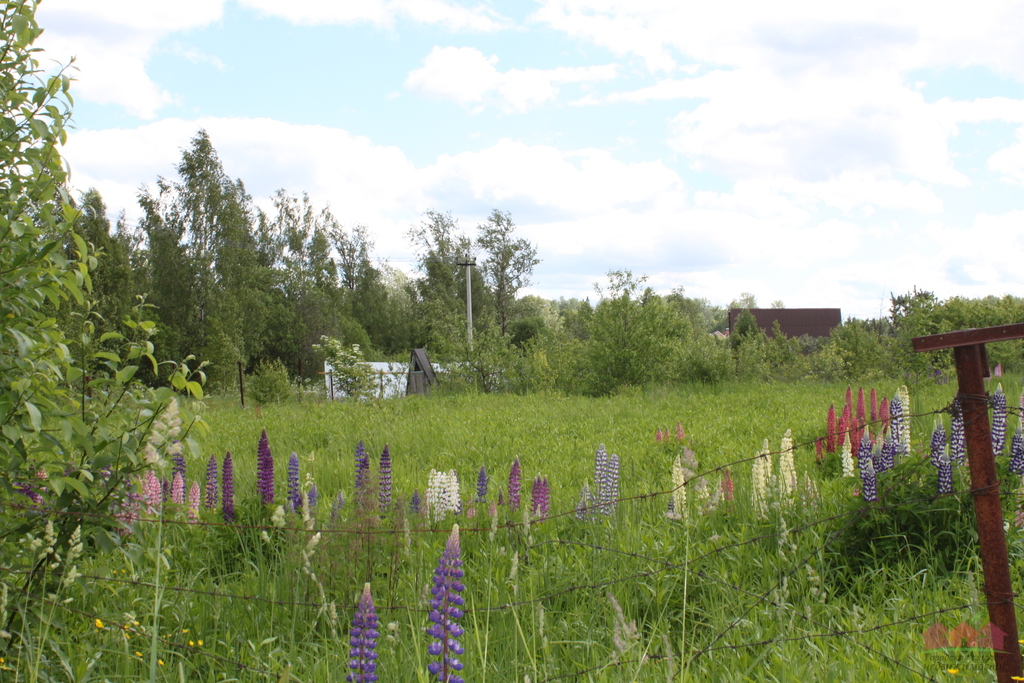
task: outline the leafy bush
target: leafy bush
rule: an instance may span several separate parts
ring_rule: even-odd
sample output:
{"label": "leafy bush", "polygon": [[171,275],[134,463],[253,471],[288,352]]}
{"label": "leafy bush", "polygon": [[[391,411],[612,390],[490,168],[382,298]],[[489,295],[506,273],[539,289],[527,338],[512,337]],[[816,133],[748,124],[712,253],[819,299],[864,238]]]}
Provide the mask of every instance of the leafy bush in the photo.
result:
{"label": "leafy bush", "polygon": [[274,359],[269,361],[265,360],[259,362],[254,373],[250,376],[249,387],[249,395],[257,404],[262,405],[282,401],[291,395],[292,388],[287,371],[279,359]]}
{"label": "leafy bush", "polygon": [[337,339],[323,335],[320,344],[314,345],[314,349],[323,355],[325,360],[331,367],[331,379],[335,397],[364,398],[369,397],[372,393],[372,373],[370,367],[364,362],[362,353],[358,344],[348,345]]}

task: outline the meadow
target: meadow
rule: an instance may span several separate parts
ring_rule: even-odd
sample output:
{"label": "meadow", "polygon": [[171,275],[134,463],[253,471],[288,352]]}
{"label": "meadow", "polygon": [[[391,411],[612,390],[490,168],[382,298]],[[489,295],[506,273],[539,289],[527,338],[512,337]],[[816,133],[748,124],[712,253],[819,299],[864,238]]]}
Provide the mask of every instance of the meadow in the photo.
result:
{"label": "meadow", "polygon": [[[827,407],[843,405],[846,384],[734,384],[627,391],[607,398],[458,394],[358,403],[326,403],[314,397],[242,410],[233,398],[208,398],[203,412],[210,431],[187,461],[186,483],[206,483],[208,458],[232,452],[236,518],[225,523],[220,508],[200,507],[198,522],[191,523],[185,507],[167,502],[161,515],[144,511],[119,548],[78,561],[79,577],[34,604],[39,624],[19,648],[9,650],[0,667],[16,681],[342,681],[349,672],[352,615],[367,583],[379,618],[375,673],[381,681],[436,681],[428,672],[431,586],[454,524],[458,524],[464,587],[462,678],[474,681],[831,681],[991,680],[991,652],[978,648],[925,650],[922,632],[934,624],[980,626],[986,622],[965,469],[956,468],[954,496],[935,497],[936,476],[925,455],[934,422],[953,397],[955,384],[911,386],[911,455],[878,479],[879,501],[861,501],[859,477],[843,477],[837,454],[817,458],[813,441],[825,435]],[[785,431],[791,430],[798,487],[789,496],[770,490],[768,510],[760,515],[752,502],[752,464],[766,438],[772,452],[772,488],[781,485],[778,451]],[[619,457],[619,495],[613,507],[577,510],[584,481],[595,487],[595,453],[601,444]],[[433,515],[422,512],[430,471],[457,471],[462,512]],[[319,500],[312,514],[274,511],[287,503],[289,455],[297,453],[302,487],[315,483]],[[262,505],[257,494],[257,444],[265,428],[274,463],[274,504]],[[693,453],[685,503],[673,493],[672,464],[687,449]],[[386,444],[392,461],[391,507],[378,503],[378,465]],[[551,483],[548,514],[530,514],[531,485],[538,476]],[[370,459],[369,495],[356,495],[356,447],[361,440]],[[522,508],[508,506],[509,471],[517,458],[522,469]],[[1024,533],[1009,525],[1014,579],[1024,570]],[[1016,404],[1020,379],[1003,378],[1011,406]],[[484,500],[478,501],[478,474],[482,465],[490,475]],[[879,396],[893,396],[897,382],[878,382]],[[1006,495],[1007,520],[1013,521],[1014,495]],[[409,507],[415,490],[421,499],[420,514]]]}

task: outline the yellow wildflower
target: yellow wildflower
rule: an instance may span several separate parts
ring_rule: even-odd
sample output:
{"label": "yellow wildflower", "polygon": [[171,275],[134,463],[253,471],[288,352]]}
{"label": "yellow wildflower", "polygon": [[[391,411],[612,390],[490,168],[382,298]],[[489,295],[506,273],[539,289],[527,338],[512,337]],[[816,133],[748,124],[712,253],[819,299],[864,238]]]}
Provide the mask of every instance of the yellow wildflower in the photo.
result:
{"label": "yellow wildflower", "polygon": [[104,625],[102,621],[98,618],[96,618],[94,622],[96,628],[99,629],[103,629]]}

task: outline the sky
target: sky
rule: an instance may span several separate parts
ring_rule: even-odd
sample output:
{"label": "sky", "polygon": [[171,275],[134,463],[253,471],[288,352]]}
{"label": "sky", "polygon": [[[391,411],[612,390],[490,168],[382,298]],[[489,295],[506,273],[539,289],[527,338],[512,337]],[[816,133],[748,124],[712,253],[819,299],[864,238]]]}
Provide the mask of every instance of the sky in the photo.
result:
{"label": "sky", "polygon": [[344,226],[366,225],[375,240],[377,258],[408,271],[414,267],[407,232],[429,210],[450,212],[470,236],[495,208],[510,213],[518,234],[536,245],[540,262],[524,294],[594,299],[609,270],[630,270],[662,294],[676,288],[723,306],[749,291],[763,307],[780,300],[788,307],[839,307],[845,317],[875,318],[888,312],[890,295],[925,288],[941,298],[1024,293],[1024,2],[943,2],[680,2],[676,0],[543,0],[512,2],[437,0],[43,0],[39,13],[43,65],[54,70],[74,57],[74,125],[64,152],[76,191],[98,188],[112,213],[139,220],[138,192],[176,174],[174,167],[197,130],[206,129],[227,171],[267,210],[278,188],[328,206]]}

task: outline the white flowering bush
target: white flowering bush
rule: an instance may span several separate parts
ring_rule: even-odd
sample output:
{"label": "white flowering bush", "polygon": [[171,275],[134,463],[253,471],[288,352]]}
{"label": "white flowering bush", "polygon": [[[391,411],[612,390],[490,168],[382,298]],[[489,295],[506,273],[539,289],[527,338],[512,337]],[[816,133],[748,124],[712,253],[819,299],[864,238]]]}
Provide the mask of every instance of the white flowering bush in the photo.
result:
{"label": "white flowering bush", "polygon": [[335,397],[346,397],[358,399],[371,397],[372,391],[372,373],[370,368],[364,361],[362,352],[358,344],[347,345],[337,339],[325,335],[321,337],[321,343],[312,347],[324,356],[326,362],[330,365]]}

